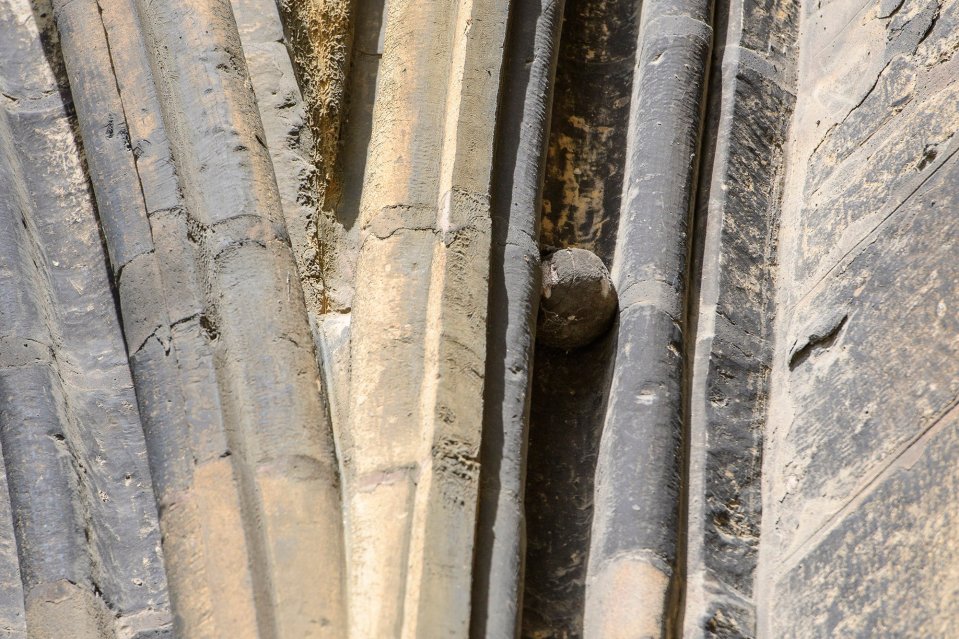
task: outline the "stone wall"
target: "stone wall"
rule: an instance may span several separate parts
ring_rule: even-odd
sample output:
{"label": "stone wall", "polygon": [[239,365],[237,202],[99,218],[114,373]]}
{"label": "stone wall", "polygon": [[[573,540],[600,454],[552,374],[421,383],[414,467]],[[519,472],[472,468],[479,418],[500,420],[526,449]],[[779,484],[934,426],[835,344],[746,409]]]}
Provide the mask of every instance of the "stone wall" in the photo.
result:
{"label": "stone wall", "polygon": [[954,485],[957,375],[956,217],[953,212],[957,118],[956,85],[957,4],[932,1],[806,3],[799,42],[798,97],[789,150],[780,259],[776,349],[764,471],[766,513],[762,535],[762,635],[781,637],[874,636],[950,636],[959,600],[954,595],[956,532],[948,501]]}

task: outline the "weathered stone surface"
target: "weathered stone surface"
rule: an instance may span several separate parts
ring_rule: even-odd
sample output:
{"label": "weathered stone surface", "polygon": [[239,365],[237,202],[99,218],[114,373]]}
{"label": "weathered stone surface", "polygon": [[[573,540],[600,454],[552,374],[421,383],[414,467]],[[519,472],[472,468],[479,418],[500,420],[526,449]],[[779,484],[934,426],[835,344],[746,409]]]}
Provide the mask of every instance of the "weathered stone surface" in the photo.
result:
{"label": "weathered stone surface", "polygon": [[697,214],[693,318],[696,335],[690,388],[688,494],[689,507],[684,637],[756,637],[756,579],[762,510],[763,433],[767,412],[773,333],[775,266],[777,261],[781,192],[787,135],[794,100],[792,72],[798,16],[796,4],[748,1],[732,3],[719,19],[726,32],[714,55],[710,113]]}
{"label": "weathered stone surface", "polygon": [[526,510],[524,496],[536,313],[540,295],[540,252],[538,243],[542,188],[553,83],[564,3],[543,0],[513,4],[512,25],[506,44],[502,101],[496,138],[509,141],[498,146],[494,158],[491,197],[491,242],[486,366],[484,384],[483,430],[480,457],[480,491],[473,584],[470,636],[476,639],[516,636],[521,622],[525,560]]}
{"label": "weathered stone surface", "polygon": [[[591,344],[571,352],[542,345],[536,349],[533,369],[526,502],[528,544],[521,632],[523,637],[582,636],[595,472],[616,329]],[[588,249],[606,264],[612,262],[621,203],[631,92],[630,79],[634,66],[638,19],[636,3],[617,0],[567,0],[564,8],[544,176],[540,247]]]}
{"label": "weathered stone surface", "polygon": [[686,310],[690,215],[694,198],[696,163],[712,30],[709,4],[704,2],[663,0],[643,4],[637,39],[622,199],[611,271],[620,297],[617,332],[601,442],[596,467],[595,506],[590,540],[584,626],[585,636],[642,637],[673,633],[680,544],[684,453],[684,419],[683,384],[687,330]]}
{"label": "weathered stone surface", "polygon": [[[419,3],[414,0],[390,1],[360,211],[361,246],[357,264],[351,335],[350,409],[344,451],[346,506],[350,538],[350,619],[353,636],[463,636],[469,633],[469,608],[478,489],[491,225],[489,195],[493,156],[493,138],[508,7],[500,2]],[[390,504],[399,505],[385,518]]]}
{"label": "weathered stone surface", "polygon": [[[355,26],[358,3],[350,0],[257,0],[263,9],[250,8],[257,14],[269,14],[279,8],[287,38],[285,46],[270,46],[283,68],[276,80],[286,86],[278,94],[295,96],[281,99],[271,115],[264,116],[268,134],[272,120],[287,120],[286,140],[278,137],[268,144],[275,155],[284,146],[300,156],[289,162],[279,161],[276,172],[281,183],[286,175],[296,176],[296,190],[281,189],[285,196],[296,195],[284,208],[309,311],[319,322],[326,313],[342,313],[349,310],[353,292],[352,280],[357,251],[356,207],[346,217],[338,210],[348,178],[353,188],[362,183],[362,175],[344,177],[341,164],[347,161],[341,153],[345,136],[355,134],[347,125],[348,104],[347,93],[355,28],[361,42],[363,25],[370,18],[363,14],[364,23]],[[261,108],[270,101],[262,85],[257,98]],[[267,43],[266,37],[251,35],[250,40]],[[262,20],[251,16],[251,23],[258,24]],[[243,43],[249,60],[251,50]],[[369,144],[368,134],[360,143]],[[295,112],[283,114],[295,105]],[[364,147],[361,158],[365,161],[366,151]]]}
{"label": "weathered stone surface", "polygon": [[0,637],[23,639],[550,638],[951,636],[957,610],[952,509],[959,388],[956,294],[959,3],[955,0],[529,0],[0,0]]}
{"label": "weathered stone surface", "polygon": [[589,541],[594,509],[594,485],[595,469],[607,399],[608,364],[616,336],[611,334],[575,351],[539,347],[535,354],[525,499],[528,532],[521,636],[533,638],[548,637],[582,637]]}
{"label": "weathered stone surface", "polygon": [[[0,332],[6,340],[38,345],[30,358],[8,356],[3,363],[0,431],[9,499],[20,569],[5,573],[5,590],[9,592],[11,577],[23,583],[19,603],[3,613],[12,637],[20,627],[31,637],[114,637],[130,616],[147,620],[143,629],[168,638],[172,632],[164,566],[160,554],[157,514],[145,452],[144,436],[125,352],[97,217],[79,145],[61,54],[70,44],[57,37],[52,18],[74,25],[84,19],[90,4],[76,3],[67,13],[61,5],[16,3],[1,6],[0,40],[13,48],[3,51],[2,79],[4,99],[0,116],[0,167],[5,235],[2,248],[7,301],[1,314]],[[117,253],[128,256],[137,250],[131,242]],[[123,138],[120,122],[107,133]]]}
{"label": "weathered stone surface", "polygon": [[536,333],[538,341],[549,346],[568,349],[578,348],[595,340],[609,328],[617,307],[617,296],[607,268],[599,257],[586,249],[566,248],[547,253],[542,261],[541,296]]}
{"label": "weathered stone surface", "polygon": [[638,21],[638,3],[625,0],[566,0],[558,63],[543,194],[541,244],[555,247],[575,246],[591,250],[609,263],[614,249],[623,185],[631,89]]}
{"label": "weathered stone surface", "polygon": [[954,511],[941,505],[949,503],[956,491],[955,462],[959,447],[954,409],[938,418],[910,448],[885,467],[872,486],[855,497],[814,541],[781,567],[771,604],[778,610],[770,632],[783,637],[834,637],[911,636],[918,631],[925,637],[949,637],[954,632],[957,595],[956,588],[957,544]]}
{"label": "weathered stone surface", "polygon": [[790,157],[795,165],[786,182],[773,388],[763,481],[767,511],[762,532],[761,630],[764,636],[949,636],[957,604],[951,585],[952,523],[931,503],[952,484],[953,411],[957,394],[954,258],[957,230],[954,219],[956,162],[955,60],[956,3],[932,1],[891,4],[833,3],[830,9],[810,7],[799,46],[799,92]]}

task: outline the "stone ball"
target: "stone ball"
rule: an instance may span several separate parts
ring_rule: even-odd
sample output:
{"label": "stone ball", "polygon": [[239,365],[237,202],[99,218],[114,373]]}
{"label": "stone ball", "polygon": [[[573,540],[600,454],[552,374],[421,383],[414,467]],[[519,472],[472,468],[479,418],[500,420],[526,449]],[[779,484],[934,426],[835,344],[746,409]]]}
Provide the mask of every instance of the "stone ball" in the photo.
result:
{"label": "stone ball", "polygon": [[566,349],[573,349],[590,343],[606,332],[612,322],[617,306],[617,297],[608,271],[602,260],[591,251],[578,248],[565,248],[544,253],[542,261],[542,290],[537,325],[537,341],[548,346]]}

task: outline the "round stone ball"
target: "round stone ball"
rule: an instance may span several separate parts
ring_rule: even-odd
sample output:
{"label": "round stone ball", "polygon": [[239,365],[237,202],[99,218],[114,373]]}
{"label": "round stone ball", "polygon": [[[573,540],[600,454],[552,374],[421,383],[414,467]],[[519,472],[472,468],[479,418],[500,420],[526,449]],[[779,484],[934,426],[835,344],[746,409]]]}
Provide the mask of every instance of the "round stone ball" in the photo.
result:
{"label": "round stone ball", "polygon": [[617,309],[617,297],[608,271],[602,260],[589,250],[577,248],[565,248],[548,252],[542,257],[542,290],[537,325],[537,341],[548,346],[566,349],[572,349],[589,344],[608,330]]}

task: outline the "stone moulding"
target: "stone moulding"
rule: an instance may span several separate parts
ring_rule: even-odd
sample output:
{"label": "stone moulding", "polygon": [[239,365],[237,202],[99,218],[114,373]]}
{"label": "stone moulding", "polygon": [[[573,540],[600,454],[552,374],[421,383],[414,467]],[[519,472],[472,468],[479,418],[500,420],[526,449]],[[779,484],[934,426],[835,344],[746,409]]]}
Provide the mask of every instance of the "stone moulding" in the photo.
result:
{"label": "stone moulding", "polygon": [[952,636],[955,517],[940,505],[954,492],[956,368],[954,188],[959,7],[955,0],[729,0],[0,0],[0,575],[0,636],[21,639],[320,639],[570,639]]}

